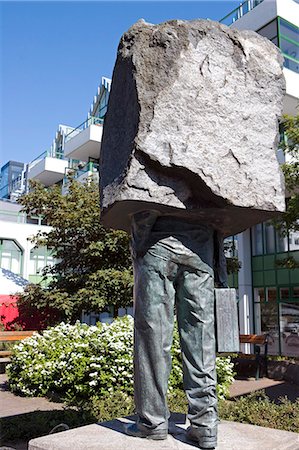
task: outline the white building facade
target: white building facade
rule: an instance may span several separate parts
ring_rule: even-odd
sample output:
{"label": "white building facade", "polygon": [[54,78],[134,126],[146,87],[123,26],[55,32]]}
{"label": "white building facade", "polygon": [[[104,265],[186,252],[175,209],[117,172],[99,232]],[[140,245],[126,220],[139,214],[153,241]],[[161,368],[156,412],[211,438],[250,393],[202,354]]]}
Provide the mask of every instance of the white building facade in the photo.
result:
{"label": "white building facade", "polygon": [[[271,223],[264,223],[256,226],[239,235],[233,240],[234,256],[237,256],[242,266],[237,276],[230,276],[230,283],[238,289],[239,299],[239,312],[240,332],[245,334],[250,333],[267,333],[269,337],[269,353],[299,356],[299,268],[290,269],[279,267],[279,261],[290,257],[299,263],[299,233],[292,233],[287,236],[282,236],[275,229]],[[266,37],[279,47],[284,57],[284,73],[286,81],[286,91],[283,114],[298,115],[299,90],[299,3],[293,0],[247,0],[220,21],[233,28],[253,30]],[[284,153],[280,150],[277,155],[279,162],[284,162]]]}

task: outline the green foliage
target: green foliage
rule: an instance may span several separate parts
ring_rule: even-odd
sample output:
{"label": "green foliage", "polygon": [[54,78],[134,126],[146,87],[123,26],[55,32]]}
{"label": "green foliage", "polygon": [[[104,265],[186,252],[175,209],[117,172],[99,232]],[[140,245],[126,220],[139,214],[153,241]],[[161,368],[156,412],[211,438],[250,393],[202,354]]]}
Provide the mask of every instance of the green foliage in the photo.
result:
{"label": "green foliage", "polygon": [[229,274],[238,273],[242,266],[242,264],[238,259],[237,257],[226,257],[227,270],[228,276]]}
{"label": "green foliage", "polygon": [[285,177],[287,196],[287,207],[286,212],[282,215],[281,219],[276,222],[277,226],[283,234],[287,234],[290,231],[299,231],[299,115],[292,117],[285,114],[283,124],[282,123],[285,138],[282,146],[285,153],[287,162],[281,166]]}
{"label": "green foliage", "polygon": [[31,337],[22,341],[19,345],[15,346],[11,362],[7,367],[7,372],[9,379],[10,389],[15,392],[31,396],[42,396],[56,394],[71,401],[75,397],[85,398],[97,394],[101,395],[120,388],[125,392],[131,393],[133,384],[132,376],[133,342],[133,318],[126,317],[122,319],[117,319],[110,325],[100,323],[96,326],[89,326],[78,322],[74,325],[62,323],[55,327],[47,329],[41,334],[36,333]]}
{"label": "green foliage", "polygon": [[132,301],[133,279],[129,246],[129,237],[125,232],[104,229],[100,222],[99,195],[98,186],[90,180],[84,184],[79,183],[70,177],[67,195],[62,195],[59,187],[54,186],[47,189],[37,181],[32,183],[31,191],[20,199],[23,209],[27,214],[35,216],[42,216],[47,224],[53,228],[48,232],[40,232],[31,239],[38,246],[45,246],[51,249],[56,262],[54,266],[45,268],[44,277],[51,277],[47,288],[43,287],[43,283],[36,285],[29,285],[20,296],[19,306],[24,312],[28,307],[31,312],[35,309],[41,314],[43,325],[52,325],[62,320],[72,322],[80,318],[82,310],[98,312],[103,311],[109,305],[113,305],[117,308],[130,305]]}
{"label": "green foliage", "polygon": [[299,432],[299,399],[294,403],[283,397],[278,405],[268,399],[263,390],[240,398],[234,401],[228,401],[224,400],[219,403],[219,414],[221,419],[234,421],[244,423],[289,431],[295,432]]}
{"label": "green foliage", "polygon": [[290,269],[292,269],[299,268],[299,262],[295,260],[295,258],[291,256],[283,259],[277,259],[275,262],[276,266],[279,267]]}
{"label": "green foliage", "polygon": [[[11,361],[7,367],[10,389],[17,393],[30,396],[49,396],[56,395],[70,402],[96,397],[101,397],[120,391],[125,395],[131,396],[133,389],[133,318],[129,317],[118,318],[110,325],[100,323],[95,326],[89,326],[78,322],[74,325],[62,323],[57,326],[44,331],[43,334],[36,333],[15,346]],[[223,399],[228,393],[228,388],[233,380],[233,365],[228,358],[217,358],[216,363],[218,379],[218,396]],[[182,368],[178,332],[175,330],[172,352],[172,358],[173,366],[169,382],[169,392],[182,387]]]}

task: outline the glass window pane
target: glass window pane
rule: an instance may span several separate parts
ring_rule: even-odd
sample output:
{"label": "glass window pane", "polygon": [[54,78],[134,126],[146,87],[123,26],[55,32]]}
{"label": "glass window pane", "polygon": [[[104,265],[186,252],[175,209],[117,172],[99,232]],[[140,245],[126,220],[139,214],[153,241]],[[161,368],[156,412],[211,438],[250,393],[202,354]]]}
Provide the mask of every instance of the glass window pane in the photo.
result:
{"label": "glass window pane", "polygon": [[288,68],[288,69],[293,71],[297,73],[299,73],[299,63],[294,61],[290,59],[286,56],[284,58],[284,64],[283,62],[284,67]]}
{"label": "glass window pane", "polygon": [[264,302],[265,300],[265,290],[262,288],[258,289],[255,289],[255,301],[260,302]]}
{"label": "glass window pane", "polygon": [[263,254],[263,229],[262,224],[258,224],[252,228],[253,240],[253,254],[254,256]]}
{"label": "glass window pane", "polygon": [[11,271],[17,274],[21,274],[22,251],[19,247],[14,241],[4,239],[0,241],[0,267]]}
{"label": "glass window pane", "polygon": [[257,31],[257,32],[263,36],[267,37],[270,40],[275,39],[273,38],[277,37],[278,32],[277,31],[277,21],[276,19],[271,22]]}
{"label": "glass window pane", "polygon": [[261,302],[261,332],[268,334],[268,349],[269,353],[274,355],[279,354],[279,338],[278,315],[278,309],[276,288],[271,287],[266,289],[266,302]]}
{"label": "glass window pane", "polygon": [[293,303],[280,303],[280,318],[281,336],[282,354],[288,356],[299,356],[299,304]]}
{"label": "glass window pane", "polygon": [[267,302],[276,302],[277,299],[276,288],[267,288]]}
{"label": "glass window pane", "polygon": [[282,19],[280,19],[280,34],[285,36],[291,39],[296,42],[298,42],[299,40],[299,28],[292,24]]}
{"label": "glass window pane", "polygon": [[255,324],[255,331],[258,335],[262,333],[261,320],[261,307],[260,302],[264,302],[265,300],[265,290],[262,288],[258,289],[254,289],[254,298],[255,302],[254,306]]}
{"label": "glass window pane", "polygon": [[279,252],[284,252],[288,250],[288,238],[279,233],[280,232],[276,230],[276,251]]}
{"label": "glass window pane", "polygon": [[289,246],[290,246],[289,250],[291,251],[298,250],[299,248],[299,232],[290,232],[289,235]]}
{"label": "glass window pane", "polygon": [[293,287],[293,299],[299,299],[299,286],[297,287]]}
{"label": "glass window pane", "polygon": [[5,269],[10,270],[10,257],[7,256],[2,254],[2,257],[0,262],[1,264],[1,268]]}
{"label": "glass window pane", "polygon": [[266,250],[266,254],[275,253],[275,231],[273,226],[271,225],[265,224],[264,231],[265,229],[265,236]]}
{"label": "glass window pane", "polygon": [[283,300],[288,300],[289,298],[289,288],[281,288],[280,291],[280,299]]}
{"label": "glass window pane", "polygon": [[285,39],[281,37],[280,42],[280,47],[283,53],[296,59],[299,60],[299,45],[296,45],[296,44]]}
{"label": "glass window pane", "polygon": [[16,244],[16,243],[10,240],[3,240],[2,249],[6,250],[19,252],[20,250],[20,249]]}
{"label": "glass window pane", "polygon": [[21,264],[21,262],[19,258],[15,255],[13,255],[11,259],[11,266],[10,270],[14,273],[19,274],[21,270],[20,262]]}

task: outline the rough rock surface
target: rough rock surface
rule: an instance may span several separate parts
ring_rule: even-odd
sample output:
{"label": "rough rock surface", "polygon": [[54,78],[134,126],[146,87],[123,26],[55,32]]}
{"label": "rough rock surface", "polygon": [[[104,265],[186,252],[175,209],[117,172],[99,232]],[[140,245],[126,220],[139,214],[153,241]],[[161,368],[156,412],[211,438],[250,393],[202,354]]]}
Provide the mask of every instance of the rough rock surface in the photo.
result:
{"label": "rough rock surface", "polygon": [[137,211],[151,209],[196,220],[209,222],[226,235],[237,233],[284,210],[284,189],[283,180],[276,157],[278,138],[278,119],[281,115],[285,84],[282,72],[282,59],[277,48],[268,40],[251,31],[233,30],[216,22],[204,20],[184,21],[176,20],[155,25],[140,20],[121,37],[112,83],[107,116],[105,120],[101,150],[101,203],[103,224],[110,227],[129,229],[130,215]]}

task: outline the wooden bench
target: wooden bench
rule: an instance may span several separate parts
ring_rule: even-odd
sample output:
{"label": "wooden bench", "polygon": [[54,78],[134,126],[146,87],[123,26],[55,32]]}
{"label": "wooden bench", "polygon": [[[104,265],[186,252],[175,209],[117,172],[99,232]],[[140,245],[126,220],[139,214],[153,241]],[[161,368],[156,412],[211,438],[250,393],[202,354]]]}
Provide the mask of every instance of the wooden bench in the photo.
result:
{"label": "wooden bench", "polygon": [[[0,342],[6,342],[19,341],[24,339],[33,335],[34,331],[4,331],[0,332]],[[11,356],[12,352],[11,350],[0,350],[0,358],[8,357]]]}
{"label": "wooden bench", "polygon": [[[242,333],[239,337],[240,344],[250,344],[254,345],[254,354],[256,365],[256,380],[260,379],[261,369],[265,368],[264,369],[264,374],[268,377],[268,363],[267,359],[268,349],[268,339],[267,335],[255,335],[257,334],[243,335]],[[238,356],[241,358],[252,358],[252,354],[239,353]],[[261,347],[264,347],[264,351],[265,352],[261,353]]]}

